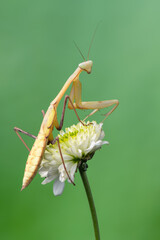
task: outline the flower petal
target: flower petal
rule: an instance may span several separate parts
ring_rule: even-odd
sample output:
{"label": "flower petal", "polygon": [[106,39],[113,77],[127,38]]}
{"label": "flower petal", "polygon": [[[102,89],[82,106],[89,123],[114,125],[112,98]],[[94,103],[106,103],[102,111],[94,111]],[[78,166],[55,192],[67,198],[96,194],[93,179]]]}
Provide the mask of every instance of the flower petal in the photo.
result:
{"label": "flower petal", "polygon": [[[72,181],[74,181],[74,177],[77,167],[78,163],[76,163],[73,165],[72,166],[70,170],[70,177]],[[69,178],[68,181],[69,182],[70,182]]]}
{"label": "flower petal", "polygon": [[64,189],[65,183],[64,182],[60,182],[58,178],[57,178],[54,183],[53,188],[53,192],[55,196],[61,195]]}
{"label": "flower petal", "polygon": [[54,180],[57,176],[49,176],[48,178],[47,176],[41,184],[44,185]]}
{"label": "flower petal", "polygon": [[39,169],[39,173],[41,177],[47,177],[48,171],[48,169],[44,167],[42,167]]}

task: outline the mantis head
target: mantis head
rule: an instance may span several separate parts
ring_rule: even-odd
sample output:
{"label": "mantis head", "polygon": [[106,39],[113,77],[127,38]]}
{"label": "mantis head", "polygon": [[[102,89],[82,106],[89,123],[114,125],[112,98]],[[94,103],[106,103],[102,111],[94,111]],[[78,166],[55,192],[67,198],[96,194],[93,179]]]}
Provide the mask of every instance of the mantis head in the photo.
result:
{"label": "mantis head", "polygon": [[93,62],[90,60],[83,62],[79,64],[79,68],[80,68],[85,71],[89,74],[91,73]]}

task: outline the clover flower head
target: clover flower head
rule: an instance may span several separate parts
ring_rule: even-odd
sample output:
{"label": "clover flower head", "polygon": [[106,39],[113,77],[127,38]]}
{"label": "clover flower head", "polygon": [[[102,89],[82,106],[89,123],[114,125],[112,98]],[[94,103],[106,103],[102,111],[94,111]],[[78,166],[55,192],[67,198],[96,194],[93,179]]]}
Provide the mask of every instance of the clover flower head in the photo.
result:
{"label": "clover flower head", "polygon": [[[65,131],[61,130],[59,136],[58,134],[61,149],[64,161],[65,169],[62,161],[57,142],[53,145],[51,144],[47,145],[41,164],[39,172],[40,176],[45,178],[42,184],[48,183],[54,180],[53,191],[54,195],[61,195],[63,191],[66,179],[69,183],[70,181],[67,174],[68,173],[72,181],[74,181],[74,176],[77,169],[78,165],[81,161],[91,159],[95,152],[97,150],[101,148],[101,146],[109,143],[106,141],[102,141],[105,135],[102,129],[102,123],[98,124],[94,121],[90,122],[88,121],[84,126],[80,121],[77,125],[73,125],[70,127],[65,129]],[[65,167],[67,171],[66,173]]]}

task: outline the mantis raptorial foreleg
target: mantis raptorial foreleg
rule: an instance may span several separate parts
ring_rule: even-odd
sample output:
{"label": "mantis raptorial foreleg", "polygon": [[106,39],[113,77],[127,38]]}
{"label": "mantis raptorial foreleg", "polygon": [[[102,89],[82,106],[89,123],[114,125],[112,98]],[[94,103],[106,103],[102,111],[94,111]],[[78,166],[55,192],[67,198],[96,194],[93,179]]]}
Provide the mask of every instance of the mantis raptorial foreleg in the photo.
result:
{"label": "mantis raptorial foreleg", "polygon": [[[103,121],[116,109],[119,104],[119,101],[117,99],[111,100],[100,101],[82,102],[81,97],[82,88],[81,83],[78,79],[77,81],[74,81],[72,87],[70,94],[70,97],[72,101],[74,104],[73,104],[76,109],[95,109],[83,120],[85,120],[90,116],[97,112],[100,109],[102,109],[112,106],[114,107],[107,113],[105,115],[105,119],[104,117]],[[69,109],[73,109],[73,106],[72,106],[69,101],[68,105]],[[114,104],[116,106],[113,106]]]}
{"label": "mantis raptorial foreleg", "polygon": [[98,109],[96,109],[94,110],[83,119],[83,121],[84,121],[89,117],[93,115],[98,111],[100,110]]}

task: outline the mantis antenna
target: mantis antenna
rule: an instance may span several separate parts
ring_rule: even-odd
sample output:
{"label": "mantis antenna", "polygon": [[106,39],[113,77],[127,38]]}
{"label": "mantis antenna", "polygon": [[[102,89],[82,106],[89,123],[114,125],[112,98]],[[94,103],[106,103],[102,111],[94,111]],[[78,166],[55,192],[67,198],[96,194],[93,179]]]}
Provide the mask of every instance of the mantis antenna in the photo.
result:
{"label": "mantis antenna", "polygon": [[84,60],[85,61],[86,61],[81,51],[75,41],[73,41],[80,54]]}
{"label": "mantis antenna", "polygon": [[[93,43],[93,41],[95,37],[97,30],[99,26],[100,22],[99,22],[96,27],[91,40],[88,52],[87,59],[88,61],[89,59],[89,55],[91,48],[91,47]],[[85,61],[86,61],[83,54],[82,53],[80,49],[76,43],[77,42],[73,41],[80,54],[84,60]]]}
{"label": "mantis antenna", "polygon": [[91,41],[88,52],[87,59],[88,61],[89,59],[89,55],[91,47],[93,43],[93,41],[95,37],[97,30],[99,26],[100,22],[99,22],[96,27],[92,37]]}

